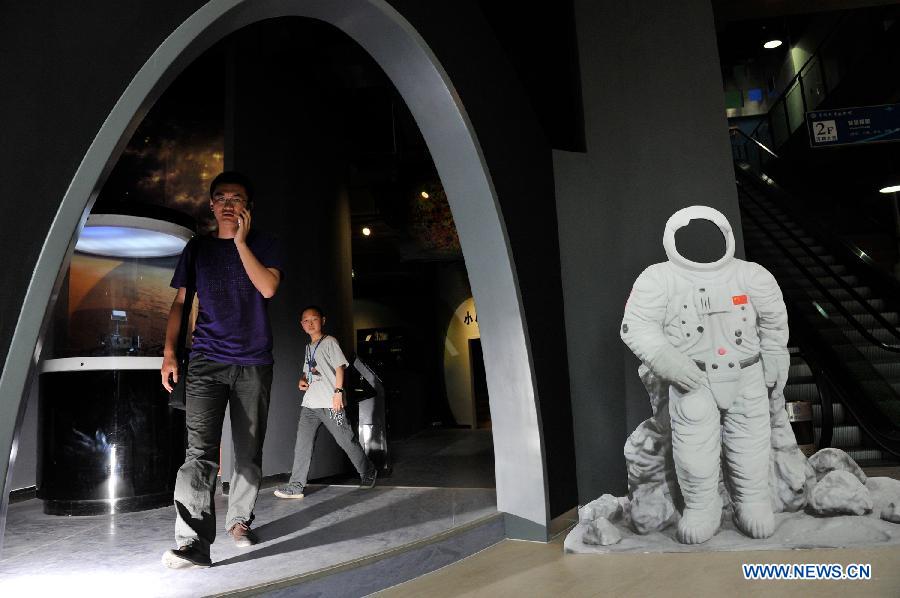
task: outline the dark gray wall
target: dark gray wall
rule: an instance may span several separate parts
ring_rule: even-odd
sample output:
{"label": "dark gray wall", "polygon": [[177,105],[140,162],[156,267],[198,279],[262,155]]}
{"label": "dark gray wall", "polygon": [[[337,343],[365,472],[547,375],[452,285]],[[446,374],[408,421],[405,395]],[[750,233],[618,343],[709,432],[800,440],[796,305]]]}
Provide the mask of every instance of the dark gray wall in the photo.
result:
{"label": "dark gray wall", "polygon": [[619,340],[618,327],[634,279],[646,266],[666,259],[662,245],[663,226],[670,215],[686,205],[703,204],[717,208],[729,218],[741,246],[739,214],[725,117],[712,11],[709,0],[691,0],[675,3],[659,0],[625,3],[608,0],[577,0],[576,9],[585,114],[586,154],[555,152],[556,189],[566,321],[578,467],[579,499],[582,504],[606,492],[622,494],[627,488],[622,448],[629,433],[650,414],[649,401],[636,373],[639,362]]}

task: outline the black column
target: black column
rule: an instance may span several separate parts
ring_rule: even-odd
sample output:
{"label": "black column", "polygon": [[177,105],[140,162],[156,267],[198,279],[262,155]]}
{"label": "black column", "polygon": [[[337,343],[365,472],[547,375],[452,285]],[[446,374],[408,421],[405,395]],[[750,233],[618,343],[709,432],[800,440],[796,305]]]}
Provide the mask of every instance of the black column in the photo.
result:
{"label": "black column", "polygon": [[[253,226],[277,234],[287,254],[285,277],[269,309],[275,337],[275,375],[264,456],[264,475],[290,471],[300,396],[297,383],[307,337],[299,326],[300,311],[306,304],[319,304],[327,313],[326,331],[338,339],[348,356],[353,346],[350,228],[349,206],[345,186],[346,161],[340,154],[342,138],[329,95],[339,92],[322,74],[321,56],[290,26],[291,18],[261,22],[235,33],[229,41],[228,96],[226,104],[226,165],[251,177],[256,189]],[[327,434],[320,434],[310,477],[337,474],[344,458]]]}

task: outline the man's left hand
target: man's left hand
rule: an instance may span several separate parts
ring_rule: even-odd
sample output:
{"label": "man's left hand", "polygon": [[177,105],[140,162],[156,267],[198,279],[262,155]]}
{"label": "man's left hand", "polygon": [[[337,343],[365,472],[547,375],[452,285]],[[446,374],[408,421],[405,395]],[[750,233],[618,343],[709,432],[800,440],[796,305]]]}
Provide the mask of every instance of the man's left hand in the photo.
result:
{"label": "man's left hand", "polygon": [[237,244],[245,244],[251,225],[251,214],[245,207],[241,207],[237,215],[238,228],[233,241]]}
{"label": "man's left hand", "polygon": [[342,411],[344,408],[344,400],[343,393],[334,393],[332,398],[333,400],[333,405],[332,409],[335,411]]}

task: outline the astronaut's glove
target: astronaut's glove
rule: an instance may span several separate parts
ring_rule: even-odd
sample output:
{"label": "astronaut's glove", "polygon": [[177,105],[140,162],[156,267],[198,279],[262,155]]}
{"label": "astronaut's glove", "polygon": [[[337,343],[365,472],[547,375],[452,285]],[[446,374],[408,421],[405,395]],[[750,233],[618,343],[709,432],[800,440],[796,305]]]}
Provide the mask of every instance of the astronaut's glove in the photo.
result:
{"label": "astronaut's glove", "polygon": [[773,389],[771,394],[773,398],[783,397],[783,391],[788,379],[788,375],[790,364],[790,355],[786,353],[770,353],[764,352],[761,354],[762,360],[764,377],[766,386]]}
{"label": "astronaut's glove", "polygon": [[661,348],[648,363],[649,368],[660,377],[685,391],[693,391],[700,387],[704,379],[704,375],[695,362],[670,345]]}

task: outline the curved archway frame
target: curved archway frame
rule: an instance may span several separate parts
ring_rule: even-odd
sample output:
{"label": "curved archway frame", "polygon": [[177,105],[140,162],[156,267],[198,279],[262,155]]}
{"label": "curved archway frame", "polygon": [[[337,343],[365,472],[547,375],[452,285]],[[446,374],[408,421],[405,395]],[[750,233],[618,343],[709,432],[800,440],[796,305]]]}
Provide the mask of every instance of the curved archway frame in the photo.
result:
{"label": "curved archway frame", "polygon": [[314,18],[335,25],[369,52],[397,88],[417,122],[430,151],[449,200],[479,311],[493,425],[498,510],[507,514],[507,536],[546,541],[549,522],[547,477],[533,362],[520,292],[505,226],[490,175],[474,129],[446,72],[415,28],[384,0],[212,0],[189,17],[164,41],[134,77],[98,132],[65,194],[38,259],[14,333],[0,382],[0,452],[8,450],[9,460],[0,459],[0,549],[2,542],[12,465],[16,448],[15,436],[24,410],[23,397],[38,360],[44,318],[55,302],[55,296],[90,207],[118,156],[148,109],[181,70],[218,40],[245,26],[264,19],[287,16]]}

